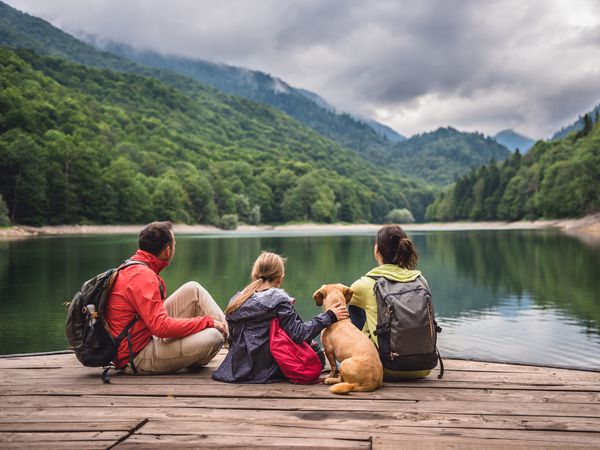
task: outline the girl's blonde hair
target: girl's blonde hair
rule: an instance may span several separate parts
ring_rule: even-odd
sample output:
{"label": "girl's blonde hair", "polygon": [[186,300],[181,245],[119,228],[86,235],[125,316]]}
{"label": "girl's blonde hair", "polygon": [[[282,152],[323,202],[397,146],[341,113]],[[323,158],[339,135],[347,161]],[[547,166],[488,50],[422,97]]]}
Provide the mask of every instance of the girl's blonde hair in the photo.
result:
{"label": "girl's blonde hair", "polygon": [[277,254],[269,252],[262,252],[256,260],[252,268],[251,277],[251,283],[246,286],[230,303],[224,311],[226,315],[230,314],[243,305],[257,290],[263,283],[283,278],[284,274],[284,267],[285,259]]}

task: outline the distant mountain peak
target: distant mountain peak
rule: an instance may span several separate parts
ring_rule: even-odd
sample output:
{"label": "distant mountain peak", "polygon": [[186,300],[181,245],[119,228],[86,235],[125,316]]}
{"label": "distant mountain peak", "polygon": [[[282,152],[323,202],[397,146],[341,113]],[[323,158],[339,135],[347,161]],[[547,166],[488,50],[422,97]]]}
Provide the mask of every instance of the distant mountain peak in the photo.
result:
{"label": "distant mountain peak", "polygon": [[503,145],[513,152],[515,152],[517,148],[523,153],[527,152],[531,148],[535,142],[535,140],[528,137],[522,135],[518,133],[512,129],[506,129],[497,133],[493,137],[499,144]]}

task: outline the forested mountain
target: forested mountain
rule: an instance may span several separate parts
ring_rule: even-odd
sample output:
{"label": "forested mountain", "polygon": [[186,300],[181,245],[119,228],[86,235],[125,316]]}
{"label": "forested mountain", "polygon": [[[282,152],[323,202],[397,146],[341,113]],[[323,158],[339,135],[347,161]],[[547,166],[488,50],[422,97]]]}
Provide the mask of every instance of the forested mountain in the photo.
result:
{"label": "forested mountain", "polygon": [[217,90],[170,71],[153,68],[145,66],[107,52],[102,52],[62,31],[43,20],[21,12],[0,1],[0,46],[29,49],[40,55],[48,55],[60,57],[86,66],[113,69],[119,71],[153,77],[188,94],[207,93],[211,92],[218,94]]}
{"label": "forested mountain", "polygon": [[[31,50],[15,52],[2,48],[0,106],[0,193],[9,208],[11,218],[18,223],[137,222],[162,216],[178,221],[226,224],[236,214],[243,222],[277,222],[293,220],[335,221],[381,221],[391,209],[408,208],[417,220],[423,220],[427,205],[433,200],[435,192],[471,168],[495,158],[500,161],[510,153],[503,147],[477,133],[462,133],[450,128],[420,135],[393,145],[364,124],[357,128],[355,119],[329,111],[326,102],[320,108],[335,118],[339,132],[348,138],[354,151],[310,129],[272,107],[221,92],[212,87],[171,71],[149,67],[91,47],[41,20],[19,12],[0,2],[0,45]],[[316,94],[296,90],[312,105],[323,102]]]}
{"label": "forested mountain", "polygon": [[460,132],[453,128],[440,128],[435,131],[414,136],[393,146],[381,160],[385,166],[406,174],[413,174],[428,182],[439,186],[448,184],[472,168],[488,163],[491,159],[500,160],[506,159],[510,154],[509,150],[492,139],[479,133],[470,133]]}
{"label": "forested mountain", "polygon": [[525,153],[535,144],[535,140],[531,139],[520,134],[511,129],[507,129],[497,133],[493,137],[497,142],[506,147],[513,152],[519,149],[521,153]]}
{"label": "forested mountain", "polygon": [[88,222],[114,223],[141,222],[160,217],[182,222],[220,223],[233,214],[250,223],[295,220],[334,221],[379,221],[395,206],[422,212],[430,197],[421,204],[410,203],[422,200],[425,189],[416,183],[401,182],[388,171],[374,168],[353,151],[345,149],[271,108],[234,97],[217,98],[210,92],[189,96],[152,78],[77,65],[59,58],[43,57],[26,50],[15,51],[4,48],[0,50],[0,192],[8,205],[13,222],[30,224]]}
{"label": "forested mountain", "polygon": [[572,124],[562,128],[558,131],[552,136],[551,140],[561,139],[565,137],[570,133],[579,131],[583,129],[585,125],[584,121],[587,115],[588,120],[595,122],[599,122],[600,110],[600,104],[594,108],[590,111],[581,116]]}
{"label": "forested mountain", "polygon": [[[175,220],[218,223],[224,215],[237,213],[243,221],[256,221],[257,214],[249,215],[246,210],[260,211],[260,221],[309,220],[381,221],[388,211],[397,207],[408,207],[419,220],[433,197],[430,189],[421,183],[402,181],[403,175],[372,166],[358,155],[307,129],[273,108],[222,93],[186,77],[167,71],[147,67],[95,49],[44,22],[0,3],[0,43],[13,47],[31,48],[44,54],[56,55],[91,66],[103,67],[149,76],[153,79],[102,70],[93,70],[57,59],[40,58],[29,52],[15,55],[4,49],[2,64],[2,143],[0,161],[2,168],[2,195],[9,207],[12,219],[18,223],[107,222],[134,222],[154,215],[159,201],[153,185],[165,177],[184,186],[183,175],[175,169],[179,162],[189,162],[205,181],[203,189],[214,197],[205,210],[190,207],[195,201],[191,192],[176,196],[181,207],[170,216]],[[138,181],[145,177],[144,188],[113,185],[105,195],[122,198],[116,203],[126,201],[125,189],[143,192],[149,209],[140,208],[139,214],[119,213],[118,205],[98,207],[99,192],[92,187],[78,186],[73,180],[79,176],[81,182],[104,182],[110,175],[111,156],[118,159],[128,175],[140,170]],[[40,167],[43,162],[61,168],[62,174],[56,179]],[[53,163],[65,150],[63,144],[71,151],[86,154]],[[67,143],[54,145],[47,139],[60,131]],[[32,147],[29,161],[16,150]],[[53,184],[61,180],[67,193],[60,194]],[[68,122],[72,116],[82,121],[81,126]],[[100,126],[111,140],[101,140]],[[44,80],[38,80],[36,70],[43,71]],[[38,85],[56,87],[47,92]],[[13,77],[15,70],[28,76]],[[137,84],[148,89],[137,92]],[[94,177],[84,175],[93,169]],[[122,121],[107,112],[112,110]]]}
{"label": "forested mountain", "polygon": [[523,219],[575,217],[600,211],[600,126],[600,122],[594,124],[589,119],[583,129],[562,139],[553,141],[538,141],[524,157],[518,152],[501,164],[495,162],[474,170],[462,177],[450,188],[439,195],[427,211],[428,218],[434,220],[507,220],[511,221]]}
{"label": "forested mountain", "polygon": [[[375,121],[361,120],[347,113],[339,113],[316,94],[302,89],[294,88],[284,81],[265,73],[196,59],[162,55],[152,51],[140,51],[124,44],[102,41],[89,36],[84,38],[98,48],[148,66],[169,70],[189,77],[212,86],[221,91],[243,97],[273,106],[291,116],[303,124],[344,146],[360,151],[369,148],[375,150],[386,146],[391,143],[405,138]],[[393,133],[394,140],[388,141],[388,136]]]}

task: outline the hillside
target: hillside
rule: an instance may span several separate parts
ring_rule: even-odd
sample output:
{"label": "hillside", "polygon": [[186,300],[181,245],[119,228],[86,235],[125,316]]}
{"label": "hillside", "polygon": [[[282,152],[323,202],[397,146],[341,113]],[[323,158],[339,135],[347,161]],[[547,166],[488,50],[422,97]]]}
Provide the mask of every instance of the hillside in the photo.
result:
{"label": "hillside", "polygon": [[438,196],[433,204],[428,208],[427,217],[432,220],[448,221],[457,220],[504,220],[513,221],[523,219],[552,218],[573,218],[600,211],[600,121],[579,132],[571,134],[566,138],[549,142],[539,140],[524,157],[518,152],[501,164],[494,163],[474,170],[462,177],[450,188]]}
{"label": "hillside", "polygon": [[497,134],[492,137],[500,144],[506,147],[513,152],[519,149],[520,153],[525,153],[535,144],[535,140],[531,139],[520,134],[511,129],[507,129],[497,133]]}
{"label": "hillside", "polygon": [[[308,219],[321,221],[342,220],[351,222],[369,220],[380,221],[392,207],[408,207],[417,220],[423,220],[427,204],[432,201],[435,192],[475,166],[487,163],[493,157],[501,161],[508,151],[480,135],[442,129],[393,144],[365,125],[356,126],[356,120],[348,115],[337,115],[318,95],[298,89],[293,92],[312,105],[318,105],[320,114],[316,122],[324,126],[331,117],[335,119],[334,128],[344,136],[335,142],[325,137],[327,131],[311,131],[270,106],[223,93],[212,87],[168,70],[145,66],[119,56],[98,50],[57,29],[43,20],[22,13],[0,2],[0,44],[10,47],[33,49],[36,54],[57,56],[89,67],[103,68],[132,74],[127,83],[147,85],[158,86],[161,97],[154,99],[155,92],[146,92],[137,106],[136,99],[129,99],[126,107],[115,101],[126,95],[111,85],[104,87],[103,82],[121,78],[120,73],[99,71],[104,76],[76,86],[79,95],[91,95],[108,108],[120,107],[129,116],[131,108],[148,120],[141,105],[158,102],[187,102],[181,107],[187,123],[180,131],[181,125],[173,125],[183,140],[203,139],[212,144],[228,157],[205,150],[202,159],[193,158],[192,164],[201,171],[212,162],[236,161],[240,157],[240,163],[255,164],[243,153],[248,149],[260,148],[263,160],[270,159],[281,167],[294,166],[293,173],[299,176],[320,168],[326,171],[333,171],[344,179],[334,185],[333,206],[328,213],[314,213],[306,206],[303,212],[283,213],[284,189],[276,188],[272,193],[273,202],[267,194],[260,198],[237,185],[235,193],[250,198],[255,206],[234,208],[216,200],[217,209],[210,214],[187,213],[190,221],[215,222],[232,211],[261,207],[261,221],[266,222]],[[99,217],[69,213],[49,215],[45,212],[39,216],[56,223],[62,220],[71,222],[84,220],[110,222],[115,216]],[[76,87],[65,82],[71,76],[54,71],[49,77],[70,91]],[[132,138],[128,129],[122,136],[126,143],[133,139],[143,143],[149,137],[141,135]],[[151,105],[151,119],[160,122],[164,120],[158,107]],[[272,85],[275,79],[264,74],[254,73],[255,79]],[[14,220],[31,220],[20,215],[23,211],[11,209]],[[163,160],[169,157],[170,145],[163,156],[156,148],[156,159]],[[67,66],[71,70],[90,75],[82,66]],[[193,123],[190,114],[195,114],[208,123]],[[35,57],[28,53],[25,63],[36,66]],[[17,91],[22,101],[38,101]],[[129,157],[135,169],[139,163],[137,157]],[[238,215],[244,220],[255,220],[243,212]],[[44,73],[50,65],[58,65],[46,59]],[[250,171],[254,175],[264,166],[259,165]],[[4,193],[5,201],[12,205],[9,194]],[[60,128],[58,121],[46,129]],[[331,206],[331,196],[328,192],[326,205]],[[339,141],[348,142],[349,147],[339,146]],[[46,143],[43,139],[39,144],[44,152]],[[214,163],[209,180],[214,181]],[[278,90],[291,89],[282,83]],[[118,146],[122,142],[117,139],[112,143]],[[357,186],[361,186],[364,192],[359,194]],[[299,136],[309,136],[305,142]],[[222,152],[227,146],[231,151]],[[291,97],[279,95],[280,99]],[[295,192],[300,195],[300,187]]]}
{"label": "hillside", "polygon": [[440,186],[450,183],[473,167],[477,167],[487,163],[492,159],[499,161],[510,157],[510,151],[492,139],[477,133],[465,133],[449,127],[447,128],[440,128],[432,132],[414,136],[407,140],[397,143],[387,152],[383,162],[385,166],[403,173],[413,174],[430,183]]}
{"label": "hillside", "polygon": [[566,137],[570,133],[580,131],[584,126],[584,119],[587,115],[589,119],[593,121],[598,122],[598,118],[600,114],[600,104],[595,107],[595,108],[579,117],[576,121],[569,125],[562,128],[554,134],[551,138],[551,140],[561,139]]}
{"label": "hillside", "polygon": [[[339,113],[316,94],[306,90],[294,88],[284,81],[262,72],[199,60],[165,55],[150,51],[140,51],[126,45],[110,42],[100,41],[92,37],[85,37],[86,40],[100,49],[147,66],[169,70],[207,84],[221,91],[253,100],[272,106],[288,114],[306,126],[346,147],[361,151],[367,149],[376,150],[404,138],[387,127],[374,121],[360,120],[347,113]],[[393,137],[388,142],[388,136]]]}
{"label": "hillside", "polygon": [[155,79],[82,66],[58,58],[42,57],[29,51],[0,49],[0,193],[7,202],[13,222],[30,224],[83,222],[122,223],[146,221],[156,217],[185,222],[221,223],[226,215],[234,214],[249,223],[297,220],[334,221],[378,221],[395,206],[423,211],[426,204],[412,205],[406,198],[421,200],[419,192],[429,192],[417,183],[400,182],[388,172],[372,167],[351,150],[344,149],[273,109],[230,96],[228,102],[218,101],[210,95],[191,98]]}

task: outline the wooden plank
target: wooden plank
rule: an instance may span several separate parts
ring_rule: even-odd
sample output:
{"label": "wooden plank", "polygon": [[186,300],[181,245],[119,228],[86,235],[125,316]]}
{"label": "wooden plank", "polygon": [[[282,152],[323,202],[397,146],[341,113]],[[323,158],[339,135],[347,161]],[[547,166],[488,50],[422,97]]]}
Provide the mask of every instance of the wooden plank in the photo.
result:
{"label": "wooden plank", "polygon": [[[544,374],[551,373],[555,376],[574,378],[600,378],[600,371],[593,372],[573,369],[553,368],[511,364],[467,361],[469,360],[445,359],[446,376],[456,372],[468,372],[472,373],[485,372],[494,372],[500,374]],[[0,359],[0,371],[6,369],[44,369],[53,368],[57,369],[72,368],[77,368],[84,371],[97,371],[97,369],[83,367],[76,359],[73,354],[62,354],[37,357],[21,357]],[[222,350],[217,356],[207,367],[216,369],[227,352]],[[432,377],[437,376],[438,370],[433,371]]]}
{"label": "wooden plank", "polygon": [[[412,409],[414,404],[458,402],[453,406],[462,407],[478,403],[488,404],[495,408],[515,403],[514,407],[528,408],[555,404],[562,408],[568,408],[572,405],[579,408],[591,405],[591,410],[600,403],[600,394],[590,394],[583,392],[506,391],[460,390],[455,389],[441,390],[414,389],[399,397],[356,398],[351,396],[318,398],[288,397],[237,397],[234,406],[230,397],[142,396],[120,396],[100,395],[78,396],[45,396],[29,395],[7,396],[2,397],[4,408],[23,407],[65,407],[84,406],[89,403],[99,407],[113,406],[118,407],[134,405],[141,407],[161,407],[165,406],[215,408],[229,408],[233,406],[238,409],[256,408],[261,409],[282,409],[282,405],[302,409],[315,409],[380,410],[403,408]],[[273,398],[279,400],[274,403]]]}
{"label": "wooden plank", "polygon": [[91,422],[82,417],[78,420],[66,422],[61,422],[49,419],[43,422],[29,421],[16,422],[12,421],[6,422],[0,421],[0,432],[79,432],[83,430],[87,432],[98,431],[123,431],[127,432],[136,426],[142,420],[128,421],[105,421],[101,423]]}
{"label": "wooden plank", "polygon": [[583,374],[590,373],[600,374],[600,369],[591,371],[583,369],[560,367],[552,367],[540,365],[513,364],[509,363],[501,363],[474,361],[469,360],[444,358],[444,367],[454,371],[459,370],[473,372],[487,371],[498,372],[521,373],[545,373],[549,371],[554,371],[560,374],[571,373],[575,375],[581,373]]}
{"label": "wooden plank", "polygon": [[371,449],[371,442],[357,441],[348,439],[344,440],[325,438],[296,437],[248,436],[233,435],[230,430],[230,435],[173,435],[169,436],[155,435],[134,435],[115,447],[117,449],[144,448],[175,448],[179,449],[214,448],[224,449],[237,448],[256,448],[260,449],[267,448],[287,448],[299,450],[327,449]]}
{"label": "wooden plank", "polygon": [[81,443],[90,442],[97,440],[115,442],[120,439],[125,437],[128,433],[109,431],[81,431],[79,432],[0,432],[0,442],[6,444],[10,444],[14,442],[44,442],[48,444],[53,443],[71,441],[76,441]]}
{"label": "wooden plank", "polygon": [[[588,371],[513,365],[469,362],[469,361],[453,360],[446,363],[445,377],[460,376],[492,376],[511,375],[515,377],[548,376],[571,379],[600,379],[600,371]],[[63,370],[74,370],[78,373],[96,373],[101,369],[83,367],[72,355],[63,355],[53,357],[0,359],[0,372],[12,372],[16,370],[37,370],[43,371],[50,370],[58,371]],[[221,363],[222,357],[214,358],[207,366],[209,374]],[[437,379],[438,370],[434,369],[429,379]],[[185,371],[179,372],[185,374]]]}
{"label": "wooden plank", "polygon": [[[281,383],[279,384],[248,386],[246,390],[238,385],[220,385],[218,390],[199,387],[190,394],[184,392],[168,395],[155,395],[151,390],[142,388],[122,395],[113,395],[115,390],[106,392],[97,390],[93,393],[82,396],[70,391],[61,396],[49,395],[32,395],[33,391],[27,390],[20,395],[5,395],[3,398],[5,407],[20,406],[19,402],[27,398],[33,402],[48,401],[51,406],[54,399],[65,399],[68,405],[82,404],[81,398],[89,398],[94,402],[102,398],[107,399],[138,401],[133,399],[140,398],[149,403],[154,398],[161,402],[163,398],[187,400],[194,405],[217,396],[227,402],[232,398],[241,399],[275,399],[279,401],[283,399],[306,399],[310,401],[322,401],[361,402],[371,402],[379,400],[405,402],[414,402],[433,401],[495,402],[558,403],[600,404],[600,393],[563,391],[556,391],[488,389],[425,389],[417,388],[398,390],[381,389],[372,393],[364,394],[357,393],[343,397],[331,395],[320,386],[315,386],[308,390]],[[175,390],[176,386],[172,385],[169,387]]]}
{"label": "wooden plank", "polygon": [[[490,382],[495,383],[528,384],[532,386],[541,385],[555,385],[600,386],[600,374],[592,373],[566,374],[557,374],[550,372],[545,374],[525,373],[514,374],[502,372],[477,372],[455,371],[446,373],[442,381],[430,376],[426,379],[401,382],[385,382],[385,387],[403,387],[408,384],[413,385],[427,384],[437,385],[476,383],[481,384]],[[24,369],[18,368],[0,371],[0,386],[7,385],[17,382],[21,384],[41,383],[52,385],[59,385],[68,383],[75,379],[80,384],[97,384],[100,380],[101,369],[91,370],[87,368],[66,369],[53,367],[45,369]],[[125,376],[115,372],[112,378],[122,384],[162,384],[167,380],[181,385],[188,384],[218,384],[209,377],[212,373],[212,368],[206,368],[193,374],[185,371],[173,375],[144,377]]]}
{"label": "wooden plank", "polygon": [[47,442],[18,441],[10,442],[10,444],[5,444],[0,441],[0,444],[3,444],[4,448],[17,449],[39,449],[46,450],[50,448],[63,449],[106,449],[116,444],[118,441],[108,440],[102,440],[96,439],[89,441],[60,441],[52,442],[52,446]]}
{"label": "wooden plank", "polygon": [[584,449],[589,450],[595,447],[585,444],[545,442],[524,440],[514,440],[498,438],[479,439],[479,438],[439,436],[429,436],[425,439],[421,436],[411,436],[403,435],[398,439],[396,435],[392,436],[386,435],[374,435],[372,441],[372,450],[438,450],[442,449],[447,450],[476,450],[487,449],[502,450],[525,449],[530,450],[563,449]]}
{"label": "wooden plank", "polygon": [[[127,396],[138,393],[148,396],[214,396],[217,391],[220,396],[235,397],[289,397],[324,398],[335,397],[335,394],[330,394],[325,385],[299,386],[282,383],[267,385],[231,385],[223,383],[217,383],[208,385],[178,384],[172,381],[159,384],[127,384],[115,379],[110,385],[103,385],[98,381],[87,385],[75,382],[52,386],[37,384],[29,385],[16,383],[11,385],[0,386],[0,395],[91,395],[98,394]],[[419,390],[426,389],[447,391],[448,389],[485,390],[489,391],[498,390],[548,392],[587,392],[593,395],[600,393],[600,385],[536,385],[501,383],[487,383],[483,384],[469,382],[465,383],[448,383],[443,385],[433,383],[425,385],[408,383],[399,388],[386,387],[372,393],[350,393],[349,398],[405,398],[407,392],[414,389]]]}
{"label": "wooden plank", "polygon": [[334,428],[325,428],[311,422],[302,427],[292,426],[285,421],[280,423],[253,421],[245,422],[241,421],[229,422],[220,420],[212,421],[187,419],[181,420],[149,419],[145,426],[134,434],[139,435],[159,435],[163,436],[180,435],[204,435],[227,436],[233,434],[244,436],[296,437],[311,438],[328,438],[332,439],[370,441],[373,430],[353,430],[350,436],[346,427]]}
{"label": "wooden plank", "polygon": [[327,419],[308,421],[292,421],[284,420],[266,421],[261,418],[244,423],[232,420],[225,422],[206,420],[150,420],[138,434],[158,434],[162,436],[184,434],[206,434],[209,429],[211,435],[218,435],[229,436],[232,432],[232,423],[235,423],[236,433],[243,434],[247,433],[263,435],[284,435],[292,430],[295,435],[301,435],[307,433],[317,436],[327,433],[340,432],[347,434],[351,430],[352,435],[360,438],[380,434],[384,434],[391,439],[399,440],[406,436],[429,436],[464,437],[482,439],[511,439],[517,441],[521,440],[550,443],[598,445],[600,436],[597,432],[546,431],[522,429],[518,430],[494,429],[484,429],[473,427],[466,428],[437,426],[433,427],[423,426],[417,426],[418,422],[399,425],[392,421],[386,422],[377,422],[346,420],[342,419],[335,421]]}
{"label": "wooden plank", "polygon": [[418,413],[473,414],[482,414],[561,417],[577,417],[600,418],[600,404],[581,404],[533,402],[443,400],[403,402],[392,400],[359,400],[343,397],[328,399],[301,399],[239,398],[234,400],[220,397],[198,399],[182,398],[138,397],[118,397],[98,396],[93,398],[83,397],[53,397],[3,397],[4,410],[0,414],[0,423],[4,420],[5,415],[14,410],[21,411],[46,409],[50,415],[53,408],[58,409],[67,407],[75,411],[81,411],[82,417],[93,403],[95,409],[135,408],[137,416],[144,416],[146,409],[167,408],[177,408],[189,414],[196,410],[201,411],[210,409],[250,411],[255,410],[305,411],[318,411],[379,412],[398,411]]}
{"label": "wooden plank", "polygon": [[[485,415],[480,416],[455,414],[451,416],[439,414],[407,414],[388,416],[378,414],[365,417],[365,414],[355,415],[332,412],[311,412],[294,416],[286,415],[268,416],[260,413],[248,420],[245,425],[254,428],[265,426],[272,426],[304,428],[311,430],[345,430],[348,426],[355,432],[369,433],[375,429],[383,429],[387,432],[405,433],[405,428],[434,430],[438,428],[455,429],[475,429],[500,434],[507,430],[546,431],[563,432],[561,431],[589,433],[600,439],[600,422],[596,420],[565,418],[499,416]],[[177,434],[181,432],[197,431],[204,421],[212,432],[221,429],[226,432],[231,422],[224,417],[212,416],[213,420],[209,420],[210,415],[196,415],[173,418],[166,416],[161,418],[157,415],[149,420],[142,430],[143,433],[158,434]],[[243,419],[242,415],[232,414],[230,418]],[[236,424],[236,430],[246,430],[240,424]]]}
{"label": "wooden plank", "polygon": [[[316,424],[327,424],[331,426],[347,424],[357,430],[375,425],[391,430],[404,427],[423,428],[472,428],[496,430],[535,430],[580,432],[595,433],[600,440],[600,418],[561,416],[538,416],[514,414],[479,414],[408,412],[325,411],[286,411],[254,410],[251,415],[245,410],[211,410],[172,408],[160,408],[153,410],[146,408],[133,407],[110,409],[74,408],[58,412],[55,408],[13,408],[7,413],[2,413],[2,420],[19,422],[38,421],[51,417],[50,421],[54,420],[64,422],[75,420],[83,416],[89,421],[103,422],[107,420],[123,420],[133,417],[148,417],[152,419],[167,421],[176,419],[175,427],[179,427],[181,422],[193,419],[194,423],[202,421],[209,423],[221,422],[227,424],[242,422],[257,424],[285,424],[289,426],[299,426],[306,423],[311,428]],[[145,424],[144,431],[151,428],[151,424]]]}

